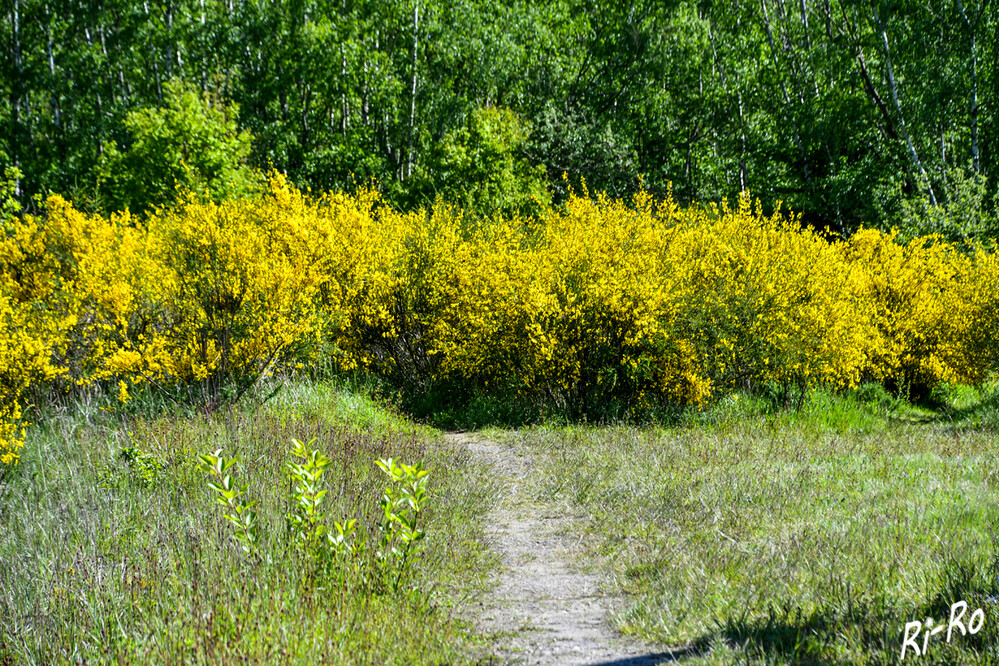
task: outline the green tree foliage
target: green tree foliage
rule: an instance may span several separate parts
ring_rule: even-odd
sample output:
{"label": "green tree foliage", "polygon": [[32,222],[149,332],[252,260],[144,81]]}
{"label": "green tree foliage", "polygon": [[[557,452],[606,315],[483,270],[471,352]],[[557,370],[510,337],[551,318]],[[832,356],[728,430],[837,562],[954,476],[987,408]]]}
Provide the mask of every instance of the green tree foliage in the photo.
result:
{"label": "green tree foliage", "polygon": [[[0,224],[5,231],[9,222],[20,210],[20,205],[17,200],[16,195],[19,180],[22,175],[16,167],[6,166],[4,169],[3,175],[0,179]],[[0,153],[0,164],[4,164],[5,160],[1,158],[5,157]]]}
{"label": "green tree foliage", "polygon": [[138,212],[173,202],[178,188],[199,193],[217,200],[243,195],[253,189],[257,178],[246,162],[251,150],[251,135],[238,129],[235,118],[238,109],[215,103],[188,84],[174,81],[164,84],[165,106],[144,108],[128,113],[124,122],[132,137],[127,149],[119,150],[112,142],[106,146],[99,173],[99,190],[107,209],[128,209]]}
{"label": "green tree foliage", "polygon": [[902,229],[907,236],[913,238],[924,235],[937,234],[945,240],[959,245],[990,238],[999,238],[999,195],[989,201],[985,179],[963,169],[955,168],[948,172],[949,200],[935,205],[925,196],[904,200],[902,204]]}
{"label": "green tree foliage", "polygon": [[[475,109],[509,108],[532,128],[519,156],[546,167],[549,191],[559,198],[563,172],[595,189],[626,196],[642,180],[653,193],[671,189],[681,201],[713,200],[748,189],[768,203],[782,202],[805,213],[806,222],[848,232],[860,225],[908,225],[912,205],[951,208],[965,196],[963,183],[980,181],[989,202],[996,194],[999,9],[995,0],[901,0],[891,3],[859,3],[852,0],[763,0],[747,3],[640,0],[620,4],[593,0],[277,0],[261,3],[220,0],[103,0],[98,4],[47,0],[10,0],[0,18],[6,42],[0,62],[0,148],[24,174],[18,198],[26,208],[40,192],[57,191],[78,199],[91,196],[108,160],[103,147],[131,145],[130,114],[140,109],[169,107],[170,79],[181,79],[203,92],[239,104],[238,124],[255,136],[250,163],[283,171],[300,185],[327,190],[374,177],[396,201],[421,202],[426,189],[451,187],[433,169],[446,167],[443,145],[472,142],[468,123]],[[976,221],[972,233],[990,233]]]}
{"label": "green tree foliage", "polygon": [[516,114],[508,109],[485,108],[472,111],[465,125],[447,134],[430,152],[414,176],[410,196],[431,205],[438,196],[446,201],[458,203],[465,209],[484,216],[536,212],[540,207],[550,203],[551,198],[546,188],[544,167],[531,165],[520,153],[527,140],[529,132],[527,124]]}

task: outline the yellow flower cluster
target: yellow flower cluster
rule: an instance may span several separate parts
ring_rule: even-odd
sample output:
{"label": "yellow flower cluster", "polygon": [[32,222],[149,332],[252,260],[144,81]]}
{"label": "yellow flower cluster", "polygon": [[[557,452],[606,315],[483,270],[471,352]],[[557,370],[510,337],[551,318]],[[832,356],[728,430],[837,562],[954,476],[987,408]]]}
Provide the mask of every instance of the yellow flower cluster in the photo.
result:
{"label": "yellow flower cluster", "polygon": [[126,214],[107,218],[83,214],[57,195],[48,200],[45,218],[26,216],[13,222],[0,241],[0,370],[0,390],[4,411],[0,413],[0,455],[5,463],[15,462],[23,440],[22,416],[26,389],[33,383],[47,383],[50,391],[102,383],[116,388],[121,401],[129,400],[129,389],[140,384],[202,383],[210,396],[218,397],[224,387],[245,388],[260,376],[290,361],[299,362],[307,352],[307,342],[321,336],[323,321],[319,295],[327,276],[319,272],[313,238],[317,233],[314,206],[282,178],[273,177],[268,192],[256,199],[212,204],[189,198],[174,208],[157,212],[141,222]]}
{"label": "yellow flower cluster", "polygon": [[930,237],[903,247],[894,235],[864,229],[848,241],[827,238],[802,226],[796,217],[778,213],[767,216],[745,195],[734,205],[681,209],[669,198],[658,203],[642,192],[628,204],[603,197],[572,196],[562,210],[545,212],[539,218],[472,221],[453,208],[440,205],[426,215],[403,215],[381,207],[373,198],[349,213],[361,218],[351,238],[350,275],[335,278],[342,285],[362,285],[339,300],[341,322],[336,340],[347,364],[367,366],[417,391],[442,381],[500,391],[580,409],[614,398],[635,406],[655,398],[697,404],[728,388],[769,385],[802,391],[819,384],[848,388],[867,378],[893,382],[897,386],[931,386],[940,381],[982,382],[997,366],[996,326],[996,252],[982,249],[971,258]]}
{"label": "yellow flower cluster", "polygon": [[440,204],[428,212],[400,213],[387,206],[373,189],[311,197],[274,174],[265,194],[215,205],[191,198],[140,221],[124,213],[107,218],[83,214],[58,196],[50,198],[44,218],[25,216],[13,222],[0,240],[0,461],[15,462],[23,437],[24,395],[33,383],[56,389],[101,382],[127,401],[130,388],[145,382],[203,384],[213,396],[230,386],[240,390],[281,365],[308,363],[320,352],[340,370],[364,368],[390,377],[411,391],[451,382],[581,410],[611,400],[636,406],[655,399],[699,405],[723,390],[767,384],[804,390],[819,384],[847,388],[866,378],[927,387],[939,381],[982,382],[999,367],[999,255],[992,246],[966,255],[930,237],[902,246],[894,236],[865,228],[847,240],[826,238],[780,212],[767,216],[745,195],[734,205],[686,208],[639,193],[631,202],[572,195],[565,206],[529,219],[471,219],[456,208]]}

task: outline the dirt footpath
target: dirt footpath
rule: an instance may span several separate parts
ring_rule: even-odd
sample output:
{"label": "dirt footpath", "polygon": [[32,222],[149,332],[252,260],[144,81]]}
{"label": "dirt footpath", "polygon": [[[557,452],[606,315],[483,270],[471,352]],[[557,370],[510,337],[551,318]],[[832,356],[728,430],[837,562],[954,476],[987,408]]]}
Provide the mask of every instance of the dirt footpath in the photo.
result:
{"label": "dirt footpath", "polygon": [[497,586],[479,611],[480,630],[496,636],[496,649],[502,663],[557,666],[566,665],[648,666],[671,661],[674,655],[620,636],[609,626],[608,615],[618,601],[601,594],[598,578],[573,566],[571,553],[580,547],[578,537],[572,537],[571,517],[554,514],[553,509],[532,503],[529,490],[524,484],[529,483],[530,459],[526,453],[470,433],[451,433],[446,436],[454,444],[466,447],[475,458],[491,466],[503,483],[503,496],[488,517],[487,533],[491,547],[501,555],[502,567]]}

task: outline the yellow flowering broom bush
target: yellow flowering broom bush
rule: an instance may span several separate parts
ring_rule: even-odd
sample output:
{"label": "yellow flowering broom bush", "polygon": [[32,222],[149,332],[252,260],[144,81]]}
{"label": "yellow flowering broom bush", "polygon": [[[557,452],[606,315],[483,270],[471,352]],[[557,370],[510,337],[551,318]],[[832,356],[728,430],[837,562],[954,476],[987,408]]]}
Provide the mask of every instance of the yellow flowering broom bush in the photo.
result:
{"label": "yellow flowering broom bush", "polygon": [[2,466],[16,462],[24,440],[24,428],[21,422],[25,395],[35,377],[51,378],[57,371],[48,363],[51,352],[51,332],[35,325],[29,309],[13,300],[9,293],[9,284],[0,285],[0,397],[0,476],[2,476]]}
{"label": "yellow flowering broom bush", "polygon": [[[456,258],[462,239],[462,215],[451,207],[439,206],[427,216],[415,213],[402,215],[384,207],[373,212],[371,236],[360,241],[350,254],[355,266],[349,298],[341,301],[347,327],[341,331],[337,346],[349,351],[355,360],[349,365],[363,366],[393,379],[408,391],[423,391],[438,378],[441,358],[435,327],[445,307],[445,286],[457,279]],[[357,249],[362,250],[362,256],[356,259]]]}
{"label": "yellow flowering broom bush", "polygon": [[990,248],[979,247],[971,257],[961,261],[956,288],[949,294],[948,303],[952,310],[951,315],[943,320],[947,344],[941,353],[945,363],[955,371],[957,381],[973,384],[980,384],[990,379],[990,374],[999,369],[999,253],[994,243]]}
{"label": "yellow flowering broom bush", "polygon": [[44,217],[5,217],[0,256],[0,461],[14,462],[22,439],[26,395],[99,383],[116,388],[124,401],[135,384],[202,386],[209,401],[238,397],[263,374],[320,358],[340,371],[360,368],[383,375],[411,394],[448,386],[454,391],[478,390],[585,414],[624,410],[658,402],[699,405],[728,390],[775,387],[788,398],[819,385],[845,388],[871,378],[899,387],[930,387],[941,381],[981,383],[999,368],[999,253],[983,246],[966,255],[932,237],[902,245],[894,234],[865,229],[846,240],[829,238],[802,227],[797,217],[777,212],[768,216],[745,195],[734,205],[681,208],[668,196],[660,202],[641,192],[629,202],[572,194],[564,207],[529,218],[468,218],[457,208],[440,204],[430,210],[404,214],[386,205],[374,188],[314,197],[273,174],[267,189],[251,198],[214,204],[192,196],[140,219],[124,213],[105,218],[83,214],[60,197],[50,197]]}
{"label": "yellow flowering broom bush", "polygon": [[147,222],[152,244],[157,246],[156,255],[164,272],[163,329],[167,354],[163,368],[173,380],[205,384],[209,400],[219,400],[224,389],[232,388],[237,398],[262,375],[287,362],[294,362],[308,354],[308,340],[314,340],[321,329],[321,317],[316,303],[322,275],[308,262],[310,208],[299,192],[293,191],[281,177],[274,177],[266,195],[250,201],[204,202],[189,198],[170,210],[158,212]]}
{"label": "yellow flowering broom bush", "polygon": [[[162,266],[155,254],[158,246],[146,228],[138,226],[127,213],[106,218],[82,214],[60,196],[48,199],[45,219],[29,220],[41,230],[49,281],[62,280],[62,290],[58,298],[42,293],[33,294],[29,299],[37,307],[43,306],[65,317],[63,355],[54,357],[60,376],[77,385],[84,386],[106,380],[138,382],[158,374],[169,357],[160,335],[164,325],[164,296],[168,283]],[[22,266],[37,277],[46,273],[43,267]]]}
{"label": "yellow flowering broom bush", "polygon": [[837,247],[849,266],[860,274],[861,302],[874,309],[877,330],[872,333],[868,343],[870,359],[866,372],[872,379],[889,382],[900,388],[928,388],[942,381],[980,381],[986,368],[973,369],[974,361],[960,352],[969,321],[963,314],[970,306],[975,293],[969,287],[976,282],[974,266],[952,246],[929,237],[916,239],[908,245],[897,243],[897,232],[886,233],[870,229],[862,229]]}
{"label": "yellow flowering broom bush", "polygon": [[[664,287],[649,260],[663,243],[663,235],[654,230],[654,216],[649,208],[638,211],[602,197],[596,200],[575,197],[563,213],[550,212],[541,220],[501,219],[469,226],[451,224],[441,262],[439,295],[431,297],[436,315],[428,328],[431,353],[440,359],[438,378],[575,409],[623,395],[637,395],[637,387],[654,387],[682,399],[696,398],[696,385],[704,380],[683,361],[683,351],[675,344],[664,344],[651,353],[660,362],[650,363],[650,350],[638,340],[662,336],[662,324],[671,320],[662,312]],[[607,222],[612,218],[620,222],[612,228]]]}
{"label": "yellow flowering broom bush", "polygon": [[29,390],[40,381],[50,382],[66,374],[70,332],[78,322],[79,300],[74,275],[65,266],[56,243],[37,219],[12,217],[5,220],[3,235],[0,239],[0,464],[15,464],[24,438],[23,420]]}
{"label": "yellow flowering broom bush", "polygon": [[869,359],[876,329],[875,314],[870,303],[861,298],[862,276],[845,264],[833,245],[810,229],[802,229],[797,219],[776,212],[768,218],[744,195],[733,210],[726,203],[705,212],[688,211],[666,260],[674,273],[674,293],[682,323],[682,334],[697,350],[702,368],[716,386],[754,388],[769,383],[779,386],[786,397],[794,387],[800,391],[820,383],[838,387],[855,386]]}

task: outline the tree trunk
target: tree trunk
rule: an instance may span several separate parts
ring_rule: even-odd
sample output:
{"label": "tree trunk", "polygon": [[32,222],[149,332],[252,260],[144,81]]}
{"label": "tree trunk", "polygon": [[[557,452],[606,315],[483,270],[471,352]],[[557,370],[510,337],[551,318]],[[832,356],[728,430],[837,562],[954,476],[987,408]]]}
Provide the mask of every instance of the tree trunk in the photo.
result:
{"label": "tree trunk", "polygon": [[413,28],[412,66],[411,89],[411,99],[409,123],[409,131],[407,151],[407,156],[406,177],[409,178],[412,174],[414,164],[413,143],[414,145],[415,127],[416,95],[417,90],[418,66],[418,42],[419,20],[419,2],[414,3]]}
{"label": "tree trunk", "polygon": [[165,20],[167,49],[166,66],[166,75],[168,79],[173,78],[173,59],[174,55],[173,48],[173,34],[172,36],[173,12],[172,3],[168,2],[166,12]]}
{"label": "tree trunk", "polygon": [[895,77],[893,71],[886,29],[880,18],[878,11],[874,7],[873,14],[877,26],[881,34],[881,40],[884,53],[887,72],[894,107],[899,120],[899,124],[908,148],[910,156],[923,179],[930,197],[930,201],[933,206],[938,205],[929,177],[919,157],[906,124],[900,105]]}
{"label": "tree trunk", "polygon": [[347,86],[346,57],[343,44],[341,42],[341,84],[342,88],[341,97],[341,132],[342,136],[346,137],[347,130],[349,123],[349,111],[346,92]]}
{"label": "tree trunk", "polygon": [[807,53],[811,50],[806,0],[800,0],[800,9],[801,21],[803,26],[804,42],[804,46]]}
{"label": "tree trunk", "polygon": [[[162,105],[163,99],[161,80],[158,64],[158,54],[154,52],[149,54],[152,61],[154,74],[154,81],[156,89],[157,97],[159,104]],[[147,23],[150,21],[150,14],[148,4],[148,0],[144,0],[143,5],[145,15]]]}
{"label": "tree trunk", "polygon": [[[11,16],[12,22],[12,42],[11,46],[15,73],[15,80],[11,86],[10,99],[12,114],[12,121],[14,140],[9,144],[13,153],[11,157],[14,167],[20,167],[20,137],[22,90],[24,86],[23,59],[22,59],[20,37],[20,0],[13,0]],[[15,197],[21,199],[21,179],[17,178],[15,182]]]}
{"label": "tree trunk", "polygon": [[973,170],[977,176],[980,172],[979,124],[978,119],[979,112],[978,89],[978,61],[976,33],[980,16],[973,23],[969,19],[962,0],[957,0],[957,6],[970,35],[971,85],[970,114],[971,149]]}
{"label": "tree trunk", "polygon": [[61,128],[61,111],[59,102],[56,92],[56,72],[54,60],[54,48],[53,43],[50,7],[47,2],[45,6],[46,22],[46,46],[51,80],[50,101],[52,109],[54,124],[57,130]]}
{"label": "tree trunk", "polygon": [[[768,11],[765,0],[761,0],[761,5],[764,21],[764,26],[776,74],[780,80],[784,100],[787,109],[791,111],[791,99],[785,82],[779,71],[779,64]],[[796,121],[792,118],[791,123],[794,140],[801,160],[803,176],[810,191],[814,189],[811,173],[808,165],[804,147]]]}

